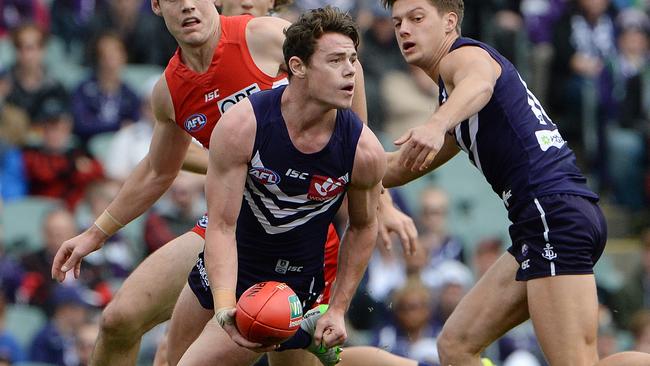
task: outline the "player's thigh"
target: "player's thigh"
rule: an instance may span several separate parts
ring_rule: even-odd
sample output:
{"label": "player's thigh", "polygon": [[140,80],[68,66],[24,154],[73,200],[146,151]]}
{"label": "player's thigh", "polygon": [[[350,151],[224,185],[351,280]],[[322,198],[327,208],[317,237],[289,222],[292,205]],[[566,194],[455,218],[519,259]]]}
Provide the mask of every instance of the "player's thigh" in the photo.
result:
{"label": "player's thigh", "polygon": [[269,352],[268,357],[270,366],[291,366],[295,365],[308,366],[320,366],[321,364],[317,358],[313,355],[307,351],[302,349],[295,349],[279,352]]}
{"label": "player's thigh", "polygon": [[392,354],[380,348],[364,346],[354,346],[352,347],[345,347],[341,355],[341,362],[336,366],[364,366],[368,365],[379,366],[417,366],[419,362]]}
{"label": "player's thigh", "polygon": [[185,284],[174,309],[168,334],[167,335],[167,358],[170,365],[175,365],[181,358],[191,345],[200,335],[205,326],[214,315],[214,311],[202,307],[194,294],[187,284]]}
{"label": "player's thigh", "polygon": [[212,366],[216,365],[223,366],[247,366],[252,364],[262,355],[241,347],[234,343],[227,333],[212,319],[205,327],[198,338],[185,353],[178,364],[184,366]]}
{"label": "player's thigh", "polygon": [[118,326],[138,324],[144,328],[151,327],[169,319],[171,316],[174,305],[187,279],[188,274],[196,260],[198,254],[203,247],[204,241],[200,236],[193,232],[188,232],[171,241],[153,253],[140,264],[121,286],[115,297],[104,311],[104,323],[110,327],[112,323]]}
{"label": "player's thigh", "polygon": [[547,359],[552,366],[563,365],[594,365],[598,359],[596,345],[598,321],[598,303],[594,276],[590,274],[583,275],[567,275],[541,278],[529,280],[527,284],[529,309],[538,340]]}
{"label": "player's thigh", "polygon": [[470,291],[463,298],[444,325],[442,333],[439,339],[439,346],[441,353],[452,354],[459,352],[477,354],[510,329],[528,319],[528,314],[526,301],[526,283],[515,281],[515,274],[519,265],[511,254],[505,253],[497,260]]}

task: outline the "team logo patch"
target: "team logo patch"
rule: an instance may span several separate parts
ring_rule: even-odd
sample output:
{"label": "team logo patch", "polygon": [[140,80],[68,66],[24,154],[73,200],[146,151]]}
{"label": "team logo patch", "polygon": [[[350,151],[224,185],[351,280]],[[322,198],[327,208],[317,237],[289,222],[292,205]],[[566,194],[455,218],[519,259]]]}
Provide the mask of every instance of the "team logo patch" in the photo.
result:
{"label": "team logo patch", "polygon": [[201,130],[207,123],[207,119],[205,115],[201,113],[196,113],[187,118],[184,124],[185,130],[191,133],[191,132],[195,132]]}
{"label": "team logo patch", "polygon": [[208,218],[207,214],[205,214],[197,221],[197,225],[202,228],[206,229],[208,225]]}
{"label": "team logo patch", "polygon": [[552,245],[547,243],[544,249],[544,254],[542,254],[543,257],[550,261],[551,261],[556,258],[557,258],[557,253],[555,253],[553,249],[555,249],[551,246]]}
{"label": "team logo patch", "polygon": [[253,177],[257,181],[265,185],[272,185],[280,183],[280,175],[272,170],[260,167],[254,167],[249,170],[249,175]]}
{"label": "team logo patch", "polygon": [[521,248],[521,252],[524,257],[527,256],[528,252],[528,245],[524,243]]}
{"label": "team logo patch", "polygon": [[308,197],[310,200],[321,201],[325,201],[335,197],[343,191],[346,183],[344,179],[340,178],[334,178],[316,175],[314,175],[311,180],[309,187]]}

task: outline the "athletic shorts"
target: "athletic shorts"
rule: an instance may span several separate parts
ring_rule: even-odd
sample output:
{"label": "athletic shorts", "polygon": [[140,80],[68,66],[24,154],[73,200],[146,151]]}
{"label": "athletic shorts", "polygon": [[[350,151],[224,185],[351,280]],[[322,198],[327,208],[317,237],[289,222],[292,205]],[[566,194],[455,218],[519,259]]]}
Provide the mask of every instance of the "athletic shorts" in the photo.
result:
{"label": "athletic shorts", "polygon": [[[325,243],[325,266],[324,270],[325,274],[325,287],[321,295],[314,301],[314,306],[322,304],[329,304],[332,287],[336,278],[336,271],[338,262],[340,241],[333,224],[330,224],[327,234],[327,240]],[[206,213],[197,221],[192,230],[205,240],[205,230],[208,226],[208,214]],[[196,264],[192,270],[192,272],[198,270]],[[212,307],[208,307],[207,309],[212,309]],[[197,265],[199,262],[197,259]]]}
{"label": "athletic shorts", "polygon": [[582,274],[592,274],[594,266],[603,252],[607,236],[607,228],[604,216],[596,202],[586,197],[568,194],[553,194],[540,197],[510,213],[512,224],[509,229],[512,245],[507,249],[515,258],[520,266],[516,275],[516,281],[526,281],[532,279],[559,275]]}

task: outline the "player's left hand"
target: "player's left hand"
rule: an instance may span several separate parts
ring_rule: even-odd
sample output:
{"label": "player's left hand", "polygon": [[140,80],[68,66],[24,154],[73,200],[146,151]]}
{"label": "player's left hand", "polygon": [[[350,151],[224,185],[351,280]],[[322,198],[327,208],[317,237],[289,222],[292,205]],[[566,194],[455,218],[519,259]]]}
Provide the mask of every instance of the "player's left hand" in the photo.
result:
{"label": "player's left hand", "polygon": [[[389,251],[391,248],[392,242],[390,234],[394,233],[398,235],[402,244],[404,251],[407,255],[412,255],[415,251],[418,234],[416,227],[412,219],[397,208],[391,204],[381,204],[380,207],[378,219],[379,223],[379,239]],[[382,194],[389,194],[388,191]]]}
{"label": "player's left hand", "polygon": [[430,122],[423,125],[410,129],[398,139],[394,141],[395,145],[401,146],[399,164],[413,171],[421,171],[426,169],[433,161],[435,157],[444,145],[446,132],[442,123],[436,123]]}
{"label": "player's left hand", "polygon": [[344,313],[335,309],[330,308],[317,320],[316,329],[313,335],[313,342],[316,344],[321,344],[326,348],[330,348],[341,345],[347,340],[347,335],[344,318]]}
{"label": "player's left hand", "polygon": [[252,342],[243,337],[236,327],[235,318],[236,308],[219,309],[215,313],[215,319],[237,345],[252,350],[252,351],[261,353],[273,351],[279,346],[276,345],[264,345]]}

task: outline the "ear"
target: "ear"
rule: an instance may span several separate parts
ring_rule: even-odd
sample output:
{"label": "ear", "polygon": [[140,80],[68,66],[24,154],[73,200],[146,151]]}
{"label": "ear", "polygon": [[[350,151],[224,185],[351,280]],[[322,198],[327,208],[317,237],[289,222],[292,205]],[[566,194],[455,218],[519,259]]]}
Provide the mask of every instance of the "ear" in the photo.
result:
{"label": "ear", "polygon": [[161,13],[159,0],[151,0],[151,8],[155,15],[156,14],[158,16],[162,16],[162,13]]}
{"label": "ear", "polygon": [[456,30],[457,25],[458,23],[458,15],[454,12],[450,12],[445,15],[444,21],[445,29],[446,34]]}
{"label": "ear", "polygon": [[300,78],[305,78],[306,74],[306,66],[302,60],[298,57],[294,56],[289,59],[289,64],[288,66],[291,72],[295,77]]}

